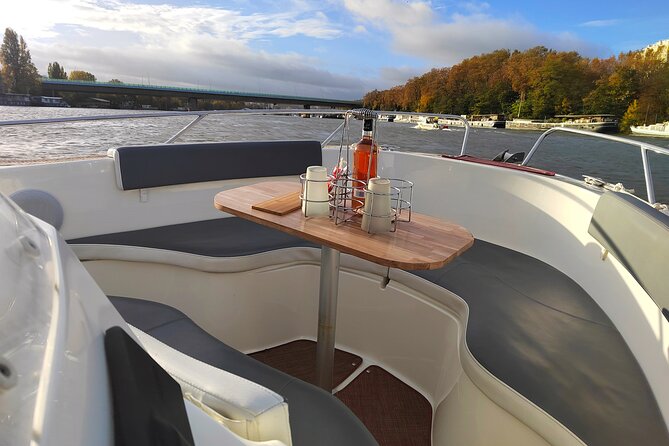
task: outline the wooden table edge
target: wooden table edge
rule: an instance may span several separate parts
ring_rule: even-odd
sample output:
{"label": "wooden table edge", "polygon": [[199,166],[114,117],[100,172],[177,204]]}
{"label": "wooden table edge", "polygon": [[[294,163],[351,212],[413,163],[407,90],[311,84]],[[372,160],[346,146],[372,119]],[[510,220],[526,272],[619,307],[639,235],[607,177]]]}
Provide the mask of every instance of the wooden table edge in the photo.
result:
{"label": "wooden table edge", "polygon": [[[355,250],[331,240],[327,245],[339,251],[383,266],[405,270],[431,270],[438,269],[448,264],[472,246],[475,240],[472,233],[462,227],[466,231],[471,239],[463,246],[443,261],[433,262],[409,263],[400,261],[390,260]],[[214,199],[214,205],[216,209],[273,229],[307,240],[322,246],[324,243],[317,237],[307,233],[301,232],[300,235],[296,235],[291,231],[287,231],[285,226],[272,221],[263,219],[251,214],[221,205]]]}

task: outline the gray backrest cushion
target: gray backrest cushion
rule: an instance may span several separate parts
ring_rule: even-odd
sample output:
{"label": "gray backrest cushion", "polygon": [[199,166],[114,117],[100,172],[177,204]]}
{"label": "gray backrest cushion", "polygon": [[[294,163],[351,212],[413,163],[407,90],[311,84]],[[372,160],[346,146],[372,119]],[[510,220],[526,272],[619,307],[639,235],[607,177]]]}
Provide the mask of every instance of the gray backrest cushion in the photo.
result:
{"label": "gray backrest cushion", "polygon": [[63,224],[64,216],[63,208],[57,199],[52,195],[45,191],[34,189],[25,189],[14,192],[9,197],[26,212],[50,224],[59,230]]}
{"label": "gray backrest cushion", "polygon": [[588,232],[612,255],[619,260],[660,307],[669,308],[669,282],[666,277],[669,270],[669,217],[634,196],[606,191],[599,200],[592,217]]}
{"label": "gray backrest cushion", "polygon": [[309,165],[322,165],[321,144],[317,141],[267,141],[265,142],[235,142],[180,144],[120,147],[111,153],[117,164],[118,186],[124,190],[231,179],[295,175],[304,173]]}

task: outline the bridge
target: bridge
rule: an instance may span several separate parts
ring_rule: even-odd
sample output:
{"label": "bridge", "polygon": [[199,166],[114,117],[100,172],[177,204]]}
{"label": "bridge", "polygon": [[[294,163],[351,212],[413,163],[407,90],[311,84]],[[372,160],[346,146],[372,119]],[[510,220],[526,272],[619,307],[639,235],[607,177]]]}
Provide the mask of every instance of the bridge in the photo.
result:
{"label": "bridge", "polygon": [[361,101],[330,99],[262,93],[257,93],[186,87],[164,86],[136,84],[83,81],[74,81],[58,79],[41,78],[43,92],[50,92],[54,96],[63,92],[99,94],[134,95],[160,96],[167,97],[182,97],[187,98],[189,106],[195,109],[198,99],[211,99],[278,104],[303,105],[305,109],[314,106],[322,106],[336,108],[361,108]]}

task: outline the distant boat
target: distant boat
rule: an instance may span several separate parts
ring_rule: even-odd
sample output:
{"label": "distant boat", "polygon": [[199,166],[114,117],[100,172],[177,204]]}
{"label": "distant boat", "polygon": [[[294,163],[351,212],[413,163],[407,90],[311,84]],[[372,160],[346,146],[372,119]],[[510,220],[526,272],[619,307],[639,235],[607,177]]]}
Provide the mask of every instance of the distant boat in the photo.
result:
{"label": "distant boat", "polygon": [[424,130],[439,130],[447,128],[447,126],[443,126],[439,124],[438,117],[434,116],[430,116],[426,117],[422,117],[413,128]]}
{"label": "distant boat", "polygon": [[49,107],[63,107],[67,108],[71,106],[61,97],[47,96],[31,96],[30,98],[32,105],[38,106]]}
{"label": "distant boat", "polygon": [[15,106],[33,106],[56,107],[70,107],[68,103],[61,97],[39,96],[33,96],[26,94],[19,94],[7,93],[5,94],[0,94],[0,105]]}
{"label": "distant boat", "polygon": [[556,115],[555,118],[563,120],[557,126],[562,127],[588,130],[600,133],[616,133],[618,130],[618,121],[615,115],[609,114],[592,114],[590,115]]}
{"label": "distant boat", "polygon": [[669,137],[669,121],[664,121],[666,122],[648,125],[640,126],[631,126],[630,129],[633,134],[648,136],[663,137]]}
{"label": "distant boat", "polygon": [[618,121],[615,115],[607,114],[592,114],[590,115],[556,115],[554,119],[548,120],[514,119],[506,122],[506,128],[510,129],[533,130],[544,130],[555,127],[573,128],[592,131],[600,133],[615,133],[618,129]]}
{"label": "distant boat", "polygon": [[504,114],[485,114],[481,115],[472,115],[468,117],[469,124],[474,127],[497,128],[505,128],[506,123],[506,119]]}

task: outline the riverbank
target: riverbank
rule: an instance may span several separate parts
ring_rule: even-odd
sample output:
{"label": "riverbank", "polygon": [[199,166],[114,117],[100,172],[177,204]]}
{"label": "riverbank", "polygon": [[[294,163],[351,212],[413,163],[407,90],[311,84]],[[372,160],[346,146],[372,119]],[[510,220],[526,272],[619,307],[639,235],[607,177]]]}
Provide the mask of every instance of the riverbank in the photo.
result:
{"label": "riverbank", "polygon": [[61,97],[20,94],[4,93],[0,93],[0,106],[24,106],[59,107],[67,108],[71,106]]}

